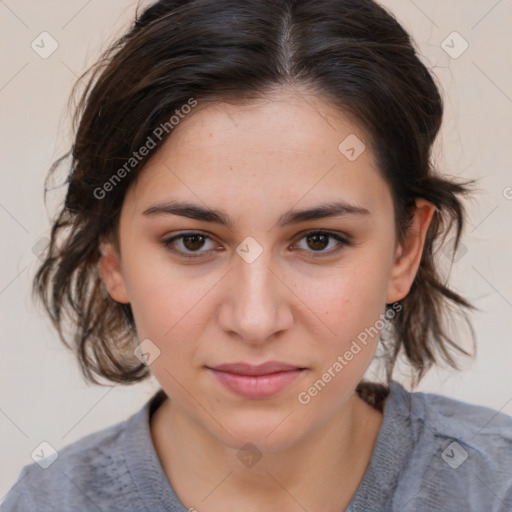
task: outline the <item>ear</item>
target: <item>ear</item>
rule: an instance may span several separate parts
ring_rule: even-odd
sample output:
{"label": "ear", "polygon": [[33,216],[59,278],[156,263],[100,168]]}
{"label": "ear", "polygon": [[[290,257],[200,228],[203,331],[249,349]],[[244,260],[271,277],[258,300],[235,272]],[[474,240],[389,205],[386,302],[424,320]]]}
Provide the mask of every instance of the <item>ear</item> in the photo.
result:
{"label": "ear", "polygon": [[123,303],[129,303],[130,301],[127,293],[124,279],[121,267],[121,261],[119,252],[112,241],[103,238],[100,241],[99,248],[101,255],[98,264],[98,269],[108,291],[110,295],[116,302]]}
{"label": "ear", "polygon": [[417,199],[414,217],[409,228],[406,233],[403,245],[399,245],[395,254],[395,258],[391,272],[390,284],[388,288],[387,303],[389,304],[403,299],[408,294],[418,270],[422,254],[427,231],[432,219],[435,210],[435,206],[429,202],[423,199]]}

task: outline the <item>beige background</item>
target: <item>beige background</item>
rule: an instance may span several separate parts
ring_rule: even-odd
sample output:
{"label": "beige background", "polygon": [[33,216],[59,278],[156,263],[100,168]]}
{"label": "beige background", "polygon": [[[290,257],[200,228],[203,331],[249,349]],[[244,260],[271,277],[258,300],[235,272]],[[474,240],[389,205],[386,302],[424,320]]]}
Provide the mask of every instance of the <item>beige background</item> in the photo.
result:
{"label": "beige background", "polygon": [[[89,433],[122,420],[140,408],[158,387],[154,379],[135,386],[94,387],[84,384],[74,359],[63,347],[48,321],[30,302],[30,282],[38,260],[32,249],[49,231],[48,215],[63,196],[64,190],[55,191],[46,209],[43,202],[43,183],[49,164],[65,150],[70,137],[66,102],[74,80],[93,61],[102,47],[132,19],[136,2],[129,0],[70,0],[66,1],[0,0],[2,66],[0,72],[0,94],[2,150],[0,209],[2,248],[0,285],[1,339],[1,373],[0,418],[1,438],[0,501],[16,480],[22,466],[32,462],[31,453],[44,440],[57,449]],[[472,317],[479,345],[476,360],[463,363],[464,372],[432,371],[420,385],[419,390],[436,392],[474,403],[485,405],[512,415],[512,276],[511,261],[512,175],[509,168],[512,160],[512,75],[510,65],[512,4],[511,0],[388,0],[384,1],[413,36],[426,62],[438,77],[446,102],[444,127],[436,152],[438,164],[446,173],[478,178],[481,191],[469,205],[469,223],[463,240],[464,246],[452,268],[451,280],[455,288],[481,309]],[[30,45],[45,30],[58,42],[58,49],[47,59],[41,58]],[[440,45],[455,30],[470,46],[457,58],[450,57]],[[463,40],[453,35],[447,39],[452,53],[462,49]],[[396,380],[404,381],[406,373],[395,375]]]}

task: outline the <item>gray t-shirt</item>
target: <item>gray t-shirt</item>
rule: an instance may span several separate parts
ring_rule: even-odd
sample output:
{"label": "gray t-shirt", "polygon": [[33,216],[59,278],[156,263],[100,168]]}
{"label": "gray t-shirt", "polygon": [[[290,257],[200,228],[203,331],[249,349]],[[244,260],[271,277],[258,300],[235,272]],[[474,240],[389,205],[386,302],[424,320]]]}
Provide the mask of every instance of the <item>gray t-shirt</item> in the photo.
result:
{"label": "gray t-shirt", "polygon": [[[397,382],[391,381],[389,394],[384,404],[384,419],[376,441],[370,463],[358,488],[345,512],[397,511],[406,512],[469,512],[512,512],[512,417],[489,408],[470,404],[432,393],[409,392]],[[164,472],[152,442],[149,423],[151,415],[166,397],[160,389],[144,406],[125,421],[84,437],[61,449],[56,460],[45,470],[35,462],[23,468],[16,483],[9,492],[0,510],[4,512],[18,511],[61,512],[115,511],[132,512],[187,512],[187,508],[178,499]]]}

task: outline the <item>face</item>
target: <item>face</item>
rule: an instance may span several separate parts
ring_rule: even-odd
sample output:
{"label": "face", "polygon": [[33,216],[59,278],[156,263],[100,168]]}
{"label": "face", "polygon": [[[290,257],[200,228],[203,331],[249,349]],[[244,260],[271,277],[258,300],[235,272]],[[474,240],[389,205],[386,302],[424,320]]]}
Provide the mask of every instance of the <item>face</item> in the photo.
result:
{"label": "face", "polygon": [[[415,234],[405,246],[397,246],[390,189],[377,170],[370,147],[354,146],[354,141],[366,142],[365,133],[344,114],[315,96],[282,91],[268,100],[241,105],[213,104],[197,109],[174,128],[172,135],[151,159],[125,197],[119,225],[120,254],[106,241],[101,246],[100,272],[114,300],[132,305],[139,340],[150,340],[149,352],[158,353],[149,368],[182,416],[226,446],[238,448],[250,441],[263,451],[277,451],[298,443],[340,413],[366,370],[375,352],[386,304],[406,296],[418,266],[425,233],[432,211],[420,202],[413,226]],[[221,365],[240,362],[254,366],[271,361],[288,364],[292,371],[282,367],[267,368],[266,375],[247,377],[247,369],[228,368],[228,372],[214,370]],[[350,135],[355,152],[340,144]]]}

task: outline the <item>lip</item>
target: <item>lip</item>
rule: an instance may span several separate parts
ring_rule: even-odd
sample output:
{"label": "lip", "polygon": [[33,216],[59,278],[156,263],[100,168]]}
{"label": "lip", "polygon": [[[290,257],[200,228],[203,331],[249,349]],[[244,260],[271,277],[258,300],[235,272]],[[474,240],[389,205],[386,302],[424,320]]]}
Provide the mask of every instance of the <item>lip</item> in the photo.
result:
{"label": "lip", "polygon": [[222,384],[231,391],[246,398],[257,399],[268,398],[278,393],[287,387],[303,373],[304,368],[276,361],[271,361],[258,365],[252,365],[241,362],[224,364],[213,367],[207,367],[219,381]]}

